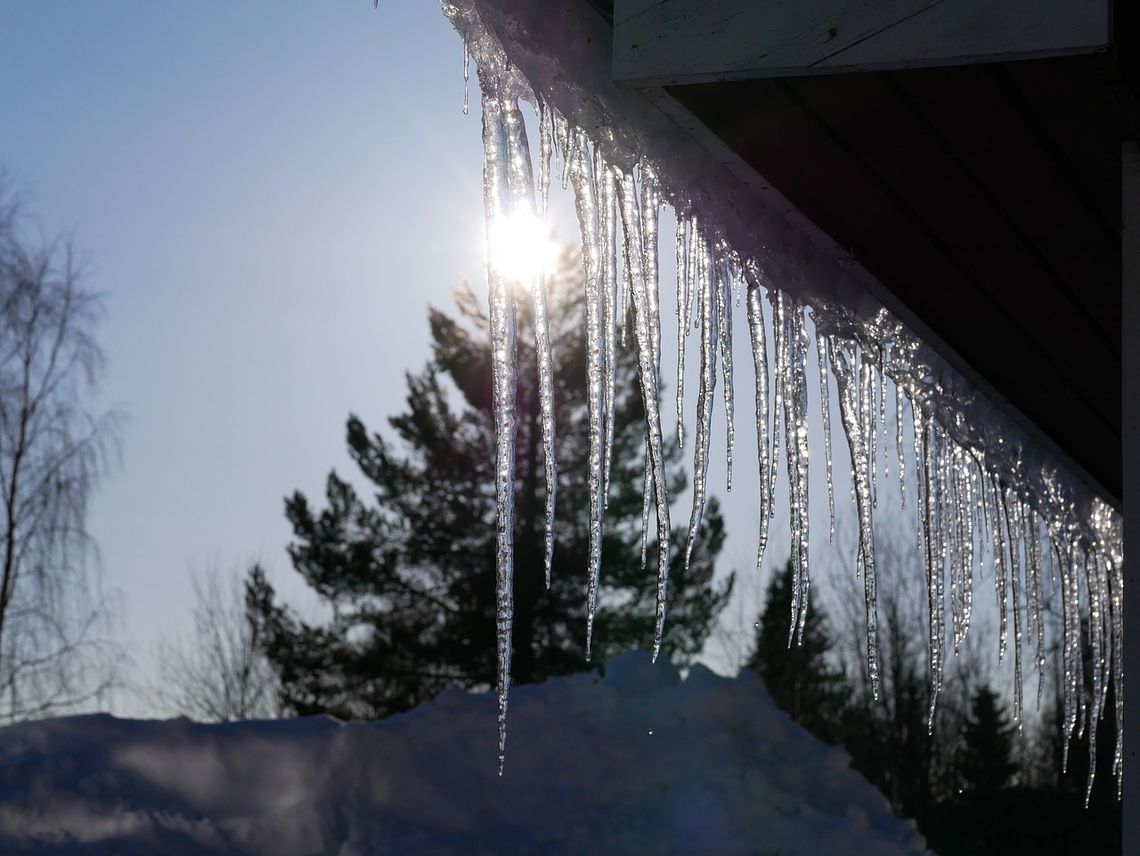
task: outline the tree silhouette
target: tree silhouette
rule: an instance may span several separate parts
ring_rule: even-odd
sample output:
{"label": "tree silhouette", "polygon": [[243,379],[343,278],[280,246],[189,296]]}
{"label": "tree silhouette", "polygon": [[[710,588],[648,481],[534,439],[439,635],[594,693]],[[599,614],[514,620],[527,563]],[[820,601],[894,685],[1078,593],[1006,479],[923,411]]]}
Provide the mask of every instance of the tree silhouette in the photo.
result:
{"label": "tree silhouette", "polygon": [[1014,739],[1016,728],[998,700],[997,694],[987,685],[982,685],[975,693],[971,702],[971,713],[965,724],[959,767],[964,790],[983,799],[992,799],[1013,784],[1013,778],[1018,768],[1014,760]]}
{"label": "tree silhouette", "polygon": [[[247,581],[247,611],[280,682],[283,705],[297,714],[329,712],[342,717],[375,717],[408,709],[448,687],[487,688],[495,678],[495,498],[490,353],[486,316],[469,286],[456,292],[459,319],[431,309],[432,356],[422,373],[408,375],[407,411],[389,419],[394,439],[370,432],[355,415],[347,420],[347,440],[351,456],[375,495],[371,504],[334,471],[328,476],[325,508],[317,512],[299,491],[285,501],[296,539],[288,550],[296,570],[331,610],[327,624],[309,624],[279,602],[264,574],[254,568]],[[641,524],[645,433],[639,383],[633,349],[619,351],[614,445],[602,564],[602,589],[593,637],[594,664],[585,662],[585,574],[588,538],[586,363],[582,290],[574,257],[567,251],[550,285],[549,311],[555,376],[558,482],[552,586],[544,586],[544,477],[532,319],[524,309],[519,320],[515,506],[514,681],[524,683],[601,666],[611,654],[650,642],[654,626],[655,568],[642,565]],[[679,568],[683,531],[672,533],[674,563],[664,651],[684,663],[698,651],[730,593],[732,581],[713,585],[714,561],[724,542],[723,518],[712,501],[688,573]],[[674,495],[685,487],[675,442],[668,453],[670,487]],[[649,538],[648,555],[655,556],[655,538]]]}
{"label": "tree silhouette", "polygon": [[801,643],[789,642],[793,568],[790,560],[781,571],[773,575],[766,592],[764,607],[756,631],[755,649],[747,664],[761,675],[772,698],[793,720],[824,740],[834,743],[839,740],[844,714],[846,693],[843,673],[831,659],[832,640],[827,618],[822,609],[813,604],[807,614]]}

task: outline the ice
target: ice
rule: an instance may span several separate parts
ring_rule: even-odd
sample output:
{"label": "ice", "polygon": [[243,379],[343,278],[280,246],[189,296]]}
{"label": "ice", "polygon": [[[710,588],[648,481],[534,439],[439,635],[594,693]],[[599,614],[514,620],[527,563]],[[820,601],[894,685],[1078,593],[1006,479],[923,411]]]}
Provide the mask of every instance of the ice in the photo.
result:
{"label": "ice", "polygon": [[859,523],[859,563],[864,581],[867,666],[873,697],[877,700],[879,691],[879,673],[876,578],[872,504],[869,471],[870,460],[864,422],[860,419],[859,392],[856,388],[856,377],[854,371],[855,353],[834,341],[829,344],[832,371],[837,383],[841,420],[850,451],[852,472]]}
{"label": "ice", "polygon": [[659,222],[660,200],[657,190],[656,174],[650,164],[646,163],[640,166],[641,239],[642,265],[646,284],[655,373],[659,381],[661,376],[661,324],[659,272]]}
{"label": "ice", "polygon": [[771,516],[773,475],[771,471],[769,436],[771,415],[769,405],[769,375],[765,327],[759,269],[754,263],[745,268],[745,275],[748,281],[747,302],[747,313],[755,375],[755,415],[757,430],[757,454],[759,474],[759,544],[757,554],[757,572],[761,572]]}
{"label": "ice", "polygon": [[588,479],[590,531],[589,536],[587,579],[587,620],[586,641],[587,659],[591,653],[593,624],[597,603],[602,545],[604,428],[603,423],[603,338],[602,297],[599,208],[591,159],[584,135],[571,133],[570,172],[581,234],[586,294],[587,354],[587,400],[589,428]]}
{"label": "ice", "polygon": [[[463,46],[463,76],[464,86],[462,111],[465,116],[469,111],[469,77],[470,55],[470,37],[468,33],[464,33],[462,38]],[[380,1],[376,0],[377,4]]]}
{"label": "ice", "polygon": [[696,266],[691,271],[697,286],[697,319],[700,326],[700,383],[698,391],[696,435],[694,453],[693,502],[686,542],[685,569],[688,570],[707,499],[707,477],[713,405],[715,396],[718,336],[717,299],[713,291],[715,287],[710,249],[704,236],[694,233],[693,240],[696,245]]}
{"label": "ice", "polygon": [[[513,618],[513,526],[516,363],[516,324],[513,289],[496,270],[493,260],[488,266],[489,301],[493,375],[493,395],[496,437],[496,495],[497,517],[496,584],[498,738],[498,767],[502,776],[505,760],[507,703],[510,685],[511,641]],[[482,99],[484,160],[484,206],[489,231],[511,213],[509,154],[503,102],[497,86],[488,80],[482,82]]]}
{"label": "ice", "polygon": [[[662,646],[668,587],[670,528],[669,503],[664,466],[664,444],[659,402],[659,305],[651,293],[657,290],[656,270],[648,270],[644,263],[648,254],[644,245],[649,233],[642,228],[636,187],[632,174],[623,174],[619,185],[620,207],[625,239],[625,257],[632,287],[638,360],[648,441],[647,474],[651,473],[657,519],[658,569],[653,655],[655,661]],[[655,277],[651,283],[647,278],[647,273]],[[656,226],[651,232],[656,241]]]}
{"label": "ice", "polygon": [[688,245],[687,219],[679,216],[677,223],[676,238],[676,293],[678,334],[677,341],[676,406],[676,422],[678,447],[684,447],[684,388],[685,356],[689,323],[689,311],[691,303],[689,294]]}
{"label": "ice", "polygon": [[[899,479],[900,501],[902,508],[906,509],[906,490],[904,441],[903,424],[903,394],[901,388],[896,384],[895,389],[895,413],[897,464]],[[825,431],[829,430],[829,415],[825,413]],[[829,497],[830,493],[830,474],[829,476]],[[832,508],[832,516],[834,519],[834,512]],[[821,373],[821,380],[824,379]]]}
{"label": "ice", "polygon": [[1019,503],[1006,492],[1004,504],[1006,526],[1010,536],[1011,574],[1011,593],[1014,630],[1014,681],[1013,718],[1020,729],[1021,725],[1023,698],[1022,693],[1022,662],[1021,658],[1022,630],[1020,587],[1020,569],[1022,565],[1018,560],[1018,534],[1022,529]]}
{"label": "ice", "polygon": [[733,451],[735,436],[733,363],[732,344],[732,304],[730,263],[724,256],[724,249],[720,246],[715,261],[714,286],[716,293],[716,306],[719,324],[719,345],[721,354],[722,378],[726,426],[726,489],[731,492],[732,486]]}
{"label": "ice", "polygon": [[616,344],[617,324],[618,258],[619,251],[616,177],[594,146],[594,171],[600,209],[600,225],[602,272],[601,286],[603,311],[602,316],[603,416],[604,436],[603,459],[603,510],[608,504],[610,493],[609,487],[615,426],[614,419],[616,404]]}
{"label": "ice", "polygon": [[[546,587],[550,587],[554,539],[554,516],[556,501],[557,471],[555,448],[555,434],[552,357],[547,306],[545,271],[539,271],[530,283],[539,387],[540,417],[544,462],[545,495],[544,520],[544,572]],[[524,116],[516,101],[510,100],[503,108],[507,145],[509,183],[513,216],[525,215],[535,219],[534,183]],[[542,214],[544,222],[549,176],[549,136],[544,136],[547,111],[540,107],[540,172],[539,179]]]}
{"label": "ice", "polygon": [[808,548],[808,475],[806,361],[807,338],[802,307],[796,305],[781,291],[775,290],[771,296],[774,309],[774,334],[776,349],[776,383],[780,393],[785,439],[785,454],[788,472],[793,576],[789,641],[801,642],[808,604],[810,584]]}
{"label": "ice", "polygon": [[[647,424],[642,517],[647,547],[649,505],[656,507],[660,546],[654,649],[660,648],[666,597],[668,499],[659,475],[661,352],[657,246],[658,208],[669,204],[676,216],[678,362],[676,398],[678,443],[684,445],[686,339],[697,328],[700,340],[692,510],[684,549],[688,565],[708,497],[709,446],[720,351],[730,476],[733,435],[731,315],[734,294],[746,283],[748,323],[754,362],[760,495],[758,568],[766,546],[781,442],[789,476],[796,627],[803,623],[809,597],[805,310],[813,315],[831,529],[835,512],[827,373],[833,374],[851,463],[853,499],[860,526],[856,571],[864,578],[868,673],[877,694],[878,676],[874,518],[879,500],[892,495],[876,477],[897,456],[900,502],[914,513],[927,584],[932,714],[940,691],[947,643],[959,651],[971,627],[974,576],[992,561],[999,623],[999,659],[1005,656],[1012,630],[1015,712],[1022,719],[1022,644],[1030,646],[1039,680],[1045,668],[1044,622],[1052,591],[1061,600],[1065,760],[1071,735],[1095,730],[1113,684],[1118,730],[1113,764],[1119,781],[1122,769],[1122,527],[1120,514],[1038,443],[1032,434],[896,319],[828,248],[817,246],[795,223],[703,150],[641,93],[612,84],[605,28],[594,16],[560,9],[557,27],[548,26],[549,8],[532,0],[448,0],[442,6],[464,38],[464,55],[475,59],[483,85],[487,234],[512,208],[534,204],[521,122],[515,122],[519,97],[537,106],[539,142],[538,209],[545,216],[553,152],[561,154],[563,185],[571,184],[583,240],[588,378],[590,535],[587,575],[588,648],[597,606],[602,528],[613,426],[615,347],[631,300]],[[488,274],[495,356],[496,486],[500,543],[497,567],[502,713],[509,680],[511,498],[503,479],[510,466],[511,391],[505,381],[513,366],[513,292],[490,267]],[[773,304],[773,368],[770,372],[762,298]],[[890,452],[886,385],[894,384],[894,454]],[[1087,619],[1091,692],[1085,693],[1082,622]],[[908,468],[904,398],[910,400],[913,464]],[[530,284],[537,315],[544,296],[541,282]],[[515,158],[503,155],[513,138]],[[1043,581],[1058,579],[1047,593]]]}
{"label": "ice", "polygon": [[[816,327],[815,339],[817,356],[822,422],[824,442],[824,462],[825,466],[829,517],[829,543],[834,543],[835,535],[835,511],[833,477],[833,463],[831,425],[830,393],[827,380],[827,340]],[[901,422],[898,429],[901,438]],[[900,446],[900,462],[901,460],[901,444]]]}

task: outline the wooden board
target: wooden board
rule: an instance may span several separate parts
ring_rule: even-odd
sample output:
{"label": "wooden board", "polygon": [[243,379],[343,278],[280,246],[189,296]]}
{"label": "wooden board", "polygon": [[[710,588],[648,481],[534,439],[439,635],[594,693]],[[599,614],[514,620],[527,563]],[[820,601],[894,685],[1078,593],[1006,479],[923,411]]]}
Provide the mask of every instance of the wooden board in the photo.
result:
{"label": "wooden board", "polygon": [[1082,54],[1107,49],[1111,34],[1109,0],[830,0],[614,0],[614,79],[642,86],[872,70],[914,68]]}

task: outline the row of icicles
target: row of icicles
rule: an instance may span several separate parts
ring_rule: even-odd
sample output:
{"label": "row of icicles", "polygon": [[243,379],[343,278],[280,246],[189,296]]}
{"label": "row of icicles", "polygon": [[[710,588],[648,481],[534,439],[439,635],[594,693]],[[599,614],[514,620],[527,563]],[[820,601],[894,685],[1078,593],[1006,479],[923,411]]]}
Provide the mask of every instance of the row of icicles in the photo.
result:
{"label": "row of icicles", "polygon": [[[872,690],[879,695],[879,668],[873,516],[876,509],[878,462],[886,475],[892,457],[906,507],[906,469],[913,468],[918,495],[912,498],[927,578],[931,724],[944,673],[947,602],[952,646],[957,653],[971,624],[974,568],[982,569],[983,544],[993,557],[995,594],[999,612],[999,657],[1005,657],[1012,615],[1015,720],[1022,719],[1022,641],[1029,640],[1038,677],[1045,666],[1043,579],[1052,580],[1063,596],[1064,763],[1071,734],[1090,732],[1089,791],[1095,770],[1096,733],[1111,681],[1115,684],[1116,741],[1114,767],[1119,789],[1122,763],[1122,559],[1107,541],[1075,537],[1043,517],[992,473],[983,456],[954,442],[923,405],[922,390],[910,382],[894,385],[895,449],[888,449],[887,381],[896,356],[890,342],[857,341],[827,333],[827,308],[814,305],[814,359],[807,330],[806,306],[771,285],[758,262],[741,257],[695,214],[679,215],[676,236],[678,352],[676,386],[678,442],[683,442],[686,340],[696,331],[700,364],[694,456],[693,500],[685,551],[686,570],[705,509],[712,415],[719,372],[726,415],[729,488],[733,453],[733,305],[743,293],[754,364],[760,502],[758,569],[765,549],[781,450],[788,473],[793,575],[790,645],[802,638],[809,599],[808,512],[808,375],[818,374],[831,537],[835,531],[829,372],[836,384],[840,421],[849,446],[859,530],[857,567],[865,592],[867,667]],[[658,549],[654,660],[661,650],[669,580],[670,506],[663,466],[663,430],[660,406],[661,338],[658,273],[659,213],[662,204],[655,171],[647,161],[626,172],[608,161],[585,133],[537,98],[539,136],[537,181],[518,97],[480,68],[484,153],[484,201],[488,237],[518,215],[545,219],[555,157],[561,162],[561,185],[572,187],[582,243],[587,336],[590,522],[587,579],[587,658],[598,601],[602,535],[614,431],[616,348],[631,305],[646,424],[643,524],[647,533],[651,508],[655,510]],[[496,441],[498,722],[500,775],[504,764],[513,612],[513,511],[517,293],[529,296],[534,317],[546,486],[545,573],[550,584],[556,481],[552,370],[544,277],[525,283],[510,282],[488,258]],[[1086,694],[1082,647],[1082,601],[1087,607],[1087,634],[1091,651],[1091,694]],[[763,293],[770,303],[774,366],[770,371]],[[904,404],[911,408],[912,437],[904,440]]]}

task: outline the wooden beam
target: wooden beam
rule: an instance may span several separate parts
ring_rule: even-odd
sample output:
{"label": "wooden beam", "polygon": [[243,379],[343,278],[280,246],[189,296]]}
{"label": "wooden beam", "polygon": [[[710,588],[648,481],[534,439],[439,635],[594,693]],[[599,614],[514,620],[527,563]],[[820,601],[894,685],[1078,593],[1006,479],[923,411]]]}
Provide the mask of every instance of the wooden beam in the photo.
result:
{"label": "wooden beam", "polygon": [[1111,36],[1109,0],[831,0],[614,0],[613,79],[638,86],[655,86],[724,80],[954,65],[1090,53],[1107,49]]}

